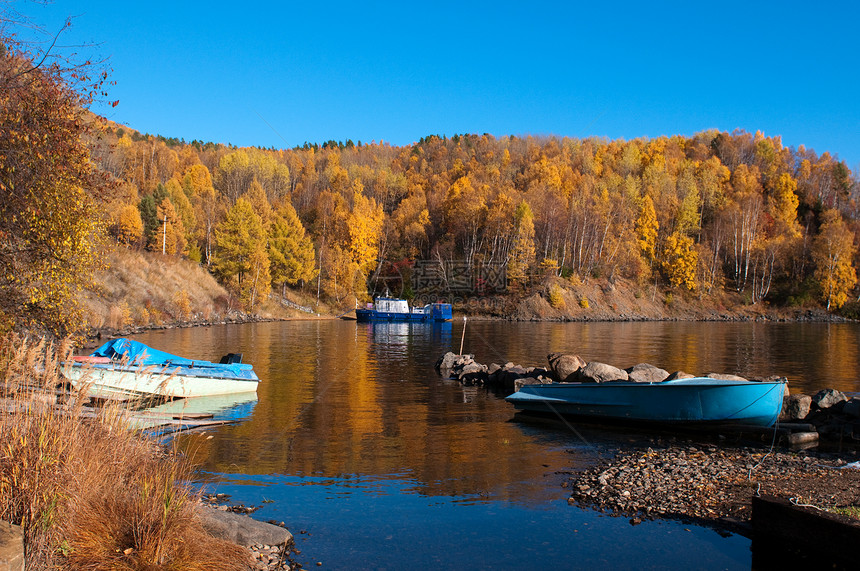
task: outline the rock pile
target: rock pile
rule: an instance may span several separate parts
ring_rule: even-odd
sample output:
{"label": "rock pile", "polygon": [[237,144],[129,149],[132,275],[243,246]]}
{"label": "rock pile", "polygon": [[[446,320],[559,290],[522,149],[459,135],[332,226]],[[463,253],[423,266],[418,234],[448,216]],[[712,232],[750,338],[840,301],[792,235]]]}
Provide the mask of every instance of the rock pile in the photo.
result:
{"label": "rock pile", "polygon": [[283,523],[257,521],[247,516],[260,508],[223,503],[230,499],[228,494],[213,494],[203,496],[197,510],[197,515],[205,530],[212,535],[246,547],[250,555],[248,568],[255,571],[284,570],[298,568],[290,556],[295,550],[295,543],[292,534],[285,528]]}
{"label": "rock pile", "polygon": [[468,386],[472,385],[497,387],[512,392],[517,388],[516,383],[529,383],[552,382],[552,378],[549,370],[533,367],[523,367],[510,362],[503,365],[499,365],[494,363],[489,366],[475,362],[473,355],[459,355],[449,352],[438,360],[435,366],[437,372],[444,378],[455,379]]}
{"label": "rock pile", "polygon": [[[578,355],[555,353],[548,354],[549,368],[527,367],[509,362],[503,365],[494,363],[487,365],[476,362],[473,355],[459,355],[449,352],[438,360],[435,366],[437,372],[445,378],[455,379],[467,385],[485,385],[513,391],[525,384],[560,382],[579,382],[602,383],[618,381],[627,381],[649,383],[681,378],[691,378],[695,376],[681,371],[670,373],[663,369],[647,363],[640,363],[625,369],[594,361],[586,362]],[[722,379],[747,380],[737,376],[718,373],[708,373],[702,376]],[[774,377],[767,380],[779,379]]]}
{"label": "rock pile", "polygon": [[[547,356],[549,368],[526,367],[512,363],[484,365],[475,361],[473,355],[457,355],[449,351],[436,362],[436,371],[445,378],[455,379],[466,385],[488,386],[502,391],[513,392],[527,384],[560,382],[601,383],[621,381],[652,383],[697,376],[682,371],[670,372],[647,363],[640,363],[625,369],[594,361],[587,362],[575,354],[552,353]],[[860,439],[860,398],[850,398],[835,389],[825,389],[812,396],[800,394],[791,395],[787,386],[780,422],[786,426],[779,436],[787,436],[789,444],[803,444],[817,441],[819,436],[831,440]],[[786,381],[785,377],[775,376],[747,379],[736,375],[710,372],[700,376],[718,379],[741,381]]]}
{"label": "rock pile", "polygon": [[821,437],[831,440],[842,440],[847,439],[860,440],[860,400],[856,397],[850,398],[840,391],[830,388],[822,390],[811,396],[803,394],[797,394],[787,395],[784,400],[783,410],[780,419],[780,423],[805,422],[814,427]]}
{"label": "rock pile", "polygon": [[[488,366],[474,361],[474,355],[459,355],[449,352],[438,360],[435,366],[438,373],[445,378],[456,379],[467,385],[489,385],[513,390],[524,384],[559,382],[580,382],[601,383],[623,381],[650,383],[682,378],[691,378],[695,376],[681,371],[670,373],[663,369],[647,363],[640,363],[625,369],[596,361],[586,362],[578,355],[555,353],[548,354],[549,368],[526,367],[509,362],[503,365],[493,363]],[[748,380],[738,376],[720,373],[708,373],[702,376],[721,379]],[[778,377],[772,377],[765,380],[781,379]]]}

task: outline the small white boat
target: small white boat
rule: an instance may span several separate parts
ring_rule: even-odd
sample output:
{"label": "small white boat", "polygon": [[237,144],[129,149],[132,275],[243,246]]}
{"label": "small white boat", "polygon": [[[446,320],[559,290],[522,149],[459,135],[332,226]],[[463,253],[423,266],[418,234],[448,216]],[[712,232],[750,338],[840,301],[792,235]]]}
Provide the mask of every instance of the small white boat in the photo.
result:
{"label": "small white boat", "polygon": [[88,356],[76,357],[64,365],[62,372],[75,388],[87,391],[88,396],[119,399],[156,396],[171,398],[208,396],[255,392],[260,381],[250,364],[241,364],[241,355],[229,354],[223,357],[219,363],[183,358],[153,349],[142,343],[124,338],[119,338],[106,343]]}

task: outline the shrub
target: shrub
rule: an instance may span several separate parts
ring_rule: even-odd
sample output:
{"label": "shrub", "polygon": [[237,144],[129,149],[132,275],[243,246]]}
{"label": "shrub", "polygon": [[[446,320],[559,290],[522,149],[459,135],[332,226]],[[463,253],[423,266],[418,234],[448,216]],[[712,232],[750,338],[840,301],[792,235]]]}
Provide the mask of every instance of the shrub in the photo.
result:
{"label": "shrub", "polygon": [[566,303],[564,299],[564,290],[556,284],[552,284],[549,289],[549,302],[552,307],[556,309],[566,309]]}
{"label": "shrub", "polygon": [[192,308],[190,298],[188,293],[184,288],[175,294],[174,298],[174,302],[176,309],[178,319],[186,320],[190,317]]}
{"label": "shrub", "polygon": [[860,301],[855,301],[844,304],[838,311],[839,314],[847,319],[860,320]]}
{"label": "shrub", "polygon": [[149,325],[150,321],[150,313],[146,306],[142,307],[139,307],[137,313],[136,319],[136,323],[141,326],[145,326]]}
{"label": "shrub", "polygon": [[590,306],[587,297],[583,296],[580,300],[579,303],[580,307],[584,309],[588,309]]}

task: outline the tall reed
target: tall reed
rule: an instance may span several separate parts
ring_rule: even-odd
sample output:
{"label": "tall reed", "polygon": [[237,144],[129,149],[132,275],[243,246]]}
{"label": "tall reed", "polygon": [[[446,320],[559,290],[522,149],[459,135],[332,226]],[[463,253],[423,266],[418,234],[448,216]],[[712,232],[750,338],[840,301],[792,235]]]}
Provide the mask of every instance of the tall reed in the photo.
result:
{"label": "tall reed", "polygon": [[249,554],[244,548],[213,538],[204,532],[195,515],[196,494],[186,484],[193,476],[193,467],[185,458],[169,454],[141,433],[129,430],[123,412],[114,406],[95,410],[85,405],[84,398],[62,390],[61,365],[70,356],[70,347],[10,335],[0,340],[0,518],[24,527],[27,569],[140,569],[213,570],[248,569]]}

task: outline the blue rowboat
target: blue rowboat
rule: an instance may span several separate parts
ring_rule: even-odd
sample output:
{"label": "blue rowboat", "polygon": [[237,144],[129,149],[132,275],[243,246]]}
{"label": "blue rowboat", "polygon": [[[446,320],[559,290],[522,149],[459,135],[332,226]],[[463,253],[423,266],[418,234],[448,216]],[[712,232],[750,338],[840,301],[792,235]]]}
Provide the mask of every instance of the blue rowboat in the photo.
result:
{"label": "blue rowboat", "polygon": [[219,363],[184,358],[151,348],[140,342],[121,337],[104,344],[89,356],[76,357],[63,365],[62,374],[77,388],[87,390],[90,396],[121,399],[142,396],[154,396],[174,398],[197,397],[255,392],[259,381],[251,365],[241,363],[241,355],[229,354],[223,357]]}
{"label": "blue rowboat", "polygon": [[355,312],[357,321],[362,322],[443,322],[452,320],[452,305],[445,303],[433,303],[420,307],[409,308],[407,301],[403,299],[380,297],[373,303],[368,303],[365,308],[357,308]]}
{"label": "blue rowboat", "polygon": [[505,399],[521,411],[551,413],[588,418],[599,421],[621,421],[699,426],[719,426],[748,425],[768,427],[775,423],[781,411],[786,381],[771,381],[765,382],[724,380],[705,377],[699,377],[651,383],[617,381],[602,383],[556,383],[525,385]]}

